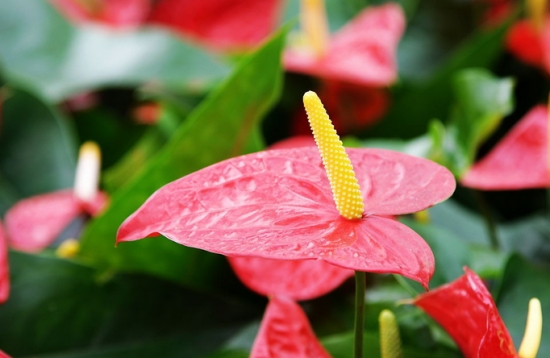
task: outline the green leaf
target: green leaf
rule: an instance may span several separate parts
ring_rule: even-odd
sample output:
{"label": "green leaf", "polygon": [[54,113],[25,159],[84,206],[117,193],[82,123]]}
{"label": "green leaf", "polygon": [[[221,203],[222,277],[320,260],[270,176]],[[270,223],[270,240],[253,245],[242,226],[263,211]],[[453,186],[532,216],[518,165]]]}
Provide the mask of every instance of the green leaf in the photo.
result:
{"label": "green leaf", "polygon": [[514,81],[509,78],[500,79],[485,70],[477,69],[463,70],[456,75],[454,80],[455,106],[454,111],[451,116],[451,124],[447,131],[452,137],[446,145],[451,168],[459,177],[473,164],[478,147],[498,126],[503,118],[513,110],[513,93]]}
{"label": "green leaf", "polygon": [[414,220],[405,218],[400,220],[416,232],[428,243],[434,254],[436,270],[430,282],[430,288],[434,288],[441,285],[452,281],[463,275],[463,267],[471,264],[469,248],[466,243],[458,238],[451,232],[443,228],[428,224],[422,224]]}
{"label": "green leaf", "polygon": [[56,110],[31,93],[22,89],[9,88],[7,96],[2,108],[2,120],[0,132],[0,198],[0,213],[4,212],[17,200],[30,196],[73,186],[75,172],[77,148],[74,131]]}
{"label": "green leaf", "polygon": [[72,26],[45,1],[35,1],[5,0],[0,3],[0,62],[3,62],[6,76],[13,81],[21,81],[32,87],[47,98],[59,100],[74,94],[107,86],[125,86],[136,85],[153,80],[168,84],[182,86],[191,82],[195,85],[218,79],[227,73],[227,68],[213,57],[187,44],[165,31],[153,27],[130,31],[115,31],[95,26]]}
{"label": "green leaf", "polygon": [[216,277],[214,267],[219,264],[221,257],[178,245],[163,238],[150,239],[120,245],[114,249],[116,232],[121,222],[134,211],[159,187],[182,176],[242,152],[248,139],[259,120],[280,95],[282,76],[280,57],[284,42],[284,32],[281,32],[272,40],[241,62],[231,77],[209,96],[199,106],[178,128],[169,142],[134,179],[114,194],[110,206],[104,214],[92,222],[83,233],[81,253],[81,259],[108,270],[125,270],[147,272],[191,285],[208,286],[208,276]]}
{"label": "green leaf", "polygon": [[480,31],[472,36],[459,48],[453,54],[434,74],[427,79],[419,82],[403,81],[400,87],[396,87],[394,92],[390,111],[378,125],[368,131],[369,135],[375,137],[383,137],[387,136],[405,138],[411,138],[422,135],[425,131],[430,120],[434,118],[446,118],[453,99],[452,91],[454,74],[462,69],[474,67],[485,68],[491,66],[502,52],[503,39],[511,22],[507,22],[489,31]]}
{"label": "green leaf", "polygon": [[93,269],[68,261],[50,257],[11,252],[9,257],[12,287],[10,299],[0,307],[0,346],[12,356],[69,357],[129,357],[144,356],[201,357],[221,348],[237,329],[252,319],[258,319],[262,313],[263,307],[193,292],[178,285],[147,276],[131,275],[119,275],[106,282],[95,281],[96,273]]}
{"label": "green leaf", "polygon": [[[511,257],[506,266],[500,288],[497,300],[499,311],[505,323],[513,338],[518,349],[525,329],[529,299],[536,297],[541,301],[543,316],[548,317],[548,312],[550,312],[550,287],[547,282],[550,282],[550,269],[548,266],[542,267],[538,267],[529,263],[522,258],[516,255]],[[537,357],[543,357],[550,356],[550,329],[543,329],[540,348]]]}

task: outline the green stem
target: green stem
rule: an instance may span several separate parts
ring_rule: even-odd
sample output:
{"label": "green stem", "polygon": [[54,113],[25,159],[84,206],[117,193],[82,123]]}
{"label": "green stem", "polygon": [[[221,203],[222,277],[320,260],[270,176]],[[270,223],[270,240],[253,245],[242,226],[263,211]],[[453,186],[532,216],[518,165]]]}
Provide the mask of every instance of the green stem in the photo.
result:
{"label": "green stem", "polygon": [[474,190],[479,207],[484,218],[486,223],[490,240],[491,247],[495,250],[499,250],[499,242],[498,237],[496,231],[496,225],[493,217],[489,208],[489,206],[482,192],[478,190]]}
{"label": "green stem", "polygon": [[364,319],[365,302],[366,280],[366,276],[365,272],[355,271],[356,292],[355,301],[355,335],[354,354],[353,358],[363,358],[363,341]]}

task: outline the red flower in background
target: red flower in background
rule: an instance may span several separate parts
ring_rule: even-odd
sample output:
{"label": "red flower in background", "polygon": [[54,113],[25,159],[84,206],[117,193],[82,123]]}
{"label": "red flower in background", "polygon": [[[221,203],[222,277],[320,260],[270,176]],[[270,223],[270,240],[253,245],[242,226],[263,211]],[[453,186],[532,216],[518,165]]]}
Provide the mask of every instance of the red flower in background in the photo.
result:
{"label": "red flower in background", "polygon": [[526,114],[486,156],[472,166],[460,181],[464,186],[486,190],[512,190],[532,188],[545,188],[550,187],[550,174],[549,170],[550,158],[548,154],[549,150],[548,125],[548,111],[546,107],[541,105],[534,108]]}
{"label": "red flower in background", "polygon": [[[322,33],[312,35],[286,50],[284,56],[284,65],[286,70],[310,75],[321,79],[319,95],[331,116],[336,129],[342,134],[360,130],[377,122],[383,115],[389,106],[389,97],[384,87],[393,83],[397,79],[396,49],[405,27],[405,18],[400,5],[389,3],[384,5],[365,9],[334,35],[322,34],[325,26],[317,25],[327,19],[313,19],[312,29],[308,30],[308,20],[305,20],[303,26],[306,31]],[[303,111],[299,110],[293,122],[292,135],[299,135],[307,133],[307,122],[304,117]],[[304,13],[309,10],[304,5]],[[308,19],[308,14],[304,14],[305,19]]]}
{"label": "red flower in background", "polygon": [[[6,236],[2,225],[0,222],[0,304],[5,302],[9,298],[10,284],[9,274],[8,255],[8,248]],[[2,353],[0,350],[0,358]]]}
{"label": "red flower in background", "polygon": [[152,11],[148,22],[166,27],[211,49],[219,51],[237,51],[248,50],[256,46],[261,42],[276,28],[279,14],[283,3],[279,0],[249,0],[245,1],[225,0],[192,1],[172,0],[159,0]]}
{"label": "red flower in background", "polygon": [[82,213],[94,216],[100,213],[107,204],[108,199],[105,193],[97,190],[99,175],[99,149],[95,143],[87,142],[82,146],[78,163],[74,189],[68,189],[39,195],[24,199],[18,202],[7,211],[5,217],[5,228],[10,246],[18,250],[30,252],[37,252],[49,246],[69,224],[73,220]]}
{"label": "red flower in background", "polygon": [[[538,339],[526,340],[528,343],[520,348],[520,357],[516,352],[513,341],[499,314],[496,306],[489,292],[480,278],[472,271],[465,267],[465,274],[453,282],[421,295],[414,300],[414,304],[421,308],[444,328],[456,342],[466,358],[505,358],[534,357],[534,355],[521,354],[523,350],[536,353],[540,339],[540,330],[538,326],[533,332],[539,335]],[[530,307],[529,319],[535,321],[540,318],[540,302],[538,312]],[[540,329],[543,322],[540,321]],[[533,322],[537,326],[537,322]]]}
{"label": "red flower in background", "polygon": [[291,299],[276,296],[271,298],[264,316],[250,355],[251,358],[281,357],[290,358],[329,358],[330,356],[316,338],[305,314],[299,305]]}
{"label": "red flower in background", "polygon": [[527,1],[526,3],[529,14],[529,18],[518,21],[512,26],[507,35],[506,42],[506,46],[510,52],[524,62],[550,73],[550,19],[546,14],[546,1]]}
{"label": "red flower in background", "polygon": [[327,40],[326,49],[323,53],[315,53],[310,47],[298,46],[289,48],[284,55],[284,65],[288,71],[308,74],[323,79],[336,80],[366,86],[386,86],[394,82],[397,76],[395,53],[399,41],[404,31],[405,25],[405,18],[400,5],[389,3],[384,5],[365,9],[345,26]]}
{"label": "red flower in background", "polygon": [[141,25],[147,17],[151,6],[151,0],[50,0],[51,3],[64,15],[69,19],[77,23],[92,22],[108,26],[114,28],[122,28],[135,27]]}

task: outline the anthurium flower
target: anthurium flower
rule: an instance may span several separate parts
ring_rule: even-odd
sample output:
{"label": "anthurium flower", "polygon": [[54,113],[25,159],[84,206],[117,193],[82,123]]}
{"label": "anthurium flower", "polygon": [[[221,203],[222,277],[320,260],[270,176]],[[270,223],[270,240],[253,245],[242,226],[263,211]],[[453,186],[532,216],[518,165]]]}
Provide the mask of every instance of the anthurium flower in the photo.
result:
{"label": "anthurium flower", "polygon": [[218,51],[237,51],[248,50],[256,46],[266,38],[277,27],[277,21],[282,4],[281,0],[205,0],[199,1],[159,0],[152,11],[148,22],[166,27],[209,48]]}
{"label": "anthurium flower", "polygon": [[310,325],[306,315],[298,304],[291,299],[274,296],[271,298],[261,324],[259,332],[254,342],[250,357],[258,358],[273,358],[277,357],[300,358],[308,358],[313,357],[318,358],[331,357],[318,341]]}
{"label": "anthurium flower", "polygon": [[115,28],[122,28],[135,27],[141,24],[146,18],[150,10],[151,4],[151,0],[49,0],[64,16],[77,23],[93,22]]}
{"label": "anthurium flower", "polygon": [[137,211],[124,221],[117,233],[117,243],[162,235],[180,244],[230,256],[245,256],[287,260],[319,259],[335,265],[359,271],[398,273],[414,279],[426,286],[434,270],[434,259],[429,247],[420,236],[406,226],[383,216],[405,214],[425,209],[449,197],[455,189],[454,178],[448,170],[430,161],[387,150],[375,149],[344,149],[317,96],[312,92],[307,92],[304,99],[319,148],[307,147],[264,151],[227,160],[201,170],[166,185],[153,194]]}
{"label": "anthurium flower", "polygon": [[530,17],[517,22],[510,28],[506,38],[506,46],[508,50],[522,61],[528,64],[545,70],[550,74],[550,20],[546,15],[546,0],[530,0],[526,2]]}
{"label": "anthurium flower", "polygon": [[6,353],[1,350],[0,351],[0,358],[10,358],[12,357],[6,354]]}
{"label": "anthurium flower", "polygon": [[[8,299],[10,288],[9,270],[8,259],[8,248],[6,236],[2,225],[0,222],[0,304],[4,302]],[[1,354],[2,352],[0,350],[0,358],[2,357]]]}
{"label": "anthurium flower", "polygon": [[87,142],[82,145],[76,172],[75,185],[74,189],[67,189],[35,196],[21,200],[8,210],[5,216],[5,225],[10,246],[18,250],[30,252],[40,251],[50,245],[68,224],[79,215],[84,213],[94,216],[100,213],[107,203],[107,197],[105,193],[98,191],[100,160],[99,148],[95,143]]}
{"label": "anthurium flower", "polygon": [[465,186],[485,190],[509,190],[533,188],[545,188],[550,187],[549,159],[548,114],[547,108],[541,105],[533,108],[513,127],[487,155],[474,165],[461,179],[461,183]]}
{"label": "anthurium flower", "polygon": [[306,35],[302,41],[291,47],[284,53],[284,66],[289,71],[307,74],[324,79],[337,80],[364,86],[385,86],[394,82],[397,77],[395,53],[400,39],[404,31],[405,19],[402,9],[398,4],[390,3],[365,9],[341,29],[333,35],[326,34],[326,26],[323,11],[318,8],[323,6],[322,1],[315,0],[311,1],[303,0],[303,17],[302,26]]}
{"label": "anthurium flower", "polygon": [[499,314],[496,306],[489,292],[479,277],[472,271],[465,267],[465,274],[457,280],[417,297],[413,302],[439,323],[454,339],[466,358],[507,358],[511,357],[528,358],[535,358],[539,346],[542,323],[542,319],[539,302],[535,299],[530,302],[526,333],[518,354],[514,347],[513,341]]}

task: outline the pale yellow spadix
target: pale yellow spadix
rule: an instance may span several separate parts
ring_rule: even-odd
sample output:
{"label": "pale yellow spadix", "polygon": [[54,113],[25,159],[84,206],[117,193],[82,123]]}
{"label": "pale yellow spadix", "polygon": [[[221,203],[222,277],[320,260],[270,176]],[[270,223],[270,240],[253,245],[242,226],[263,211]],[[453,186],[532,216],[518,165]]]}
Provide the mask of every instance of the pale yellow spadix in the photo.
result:
{"label": "pale yellow spadix", "polygon": [[83,201],[88,202],[92,201],[97,196],[101,162],[101,153],[98,145],[94,142],[88,141],[81,146],[76,170],[75,179],[74,192],[76,197]]}
{"label": "pale yellow spadix", "polygon": [[304,95],[303,100],[313,134],[321,155],[322,161],[328,176],[335,203],[340,215],[348,219],[357,219],[362,217],[364,206],[361,191],[350,160],[330,119],[318,96],[314,92],[310,91]]}
{"label": "pale yellow spadix", "polygon": [[529,303],[529,306],[527,320],[525,333],[521,344],[519,350],[518,354],[520,358],[535,358],[539,349],[542,331],[542,313],[540,301],[536,298],[532,298]]}
{"label": "pale yellow spadix", "polygon": [[527,7],[528,13],[532,23],[538,31],[541,31],[544,25],[545,17],[546,12],[547,0],[527,0]]}
{"label": "pale yellow spadix", "polygon": [[76,256],[80,248],[79,242],[77,240],[73,239],[68,239],[61,243],[60,245],[55,252],[57,257],[64,258],[71,258]]}
{"label": "pale yellow spadix", "polygon": [[318,58],[324,56],[327,50],[329,39],[329,33],[324,3],[324,0],[301,0],[301,4],[300,17],[301,27],[306,44]]}
{"label": "pale yellow spadix", "polygon": [[380,340],[381,358],[401,358],[402,356],[401,343],[397,321],[394,314],[389,310],[385,309],[380,313],[379,318],[380,336]]}

